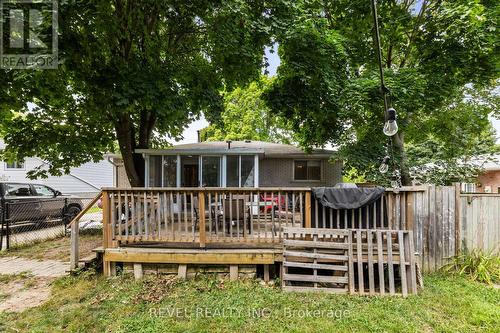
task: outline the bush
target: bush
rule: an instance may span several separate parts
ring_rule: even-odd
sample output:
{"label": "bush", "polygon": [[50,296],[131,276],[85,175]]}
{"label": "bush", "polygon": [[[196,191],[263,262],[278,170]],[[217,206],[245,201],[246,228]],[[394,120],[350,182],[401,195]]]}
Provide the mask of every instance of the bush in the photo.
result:
{"label": "bush", "polygon": [[487,253],[482,250],[474,250],[470,251],[467,251],[457,256],[453,257],[451,262],[446,265],[442,268],[443,271],[448,273],[457,274],[461,276],[465,276],[474,281],[490,284],[495,283],[500,283],[500,256],[491,253]]}

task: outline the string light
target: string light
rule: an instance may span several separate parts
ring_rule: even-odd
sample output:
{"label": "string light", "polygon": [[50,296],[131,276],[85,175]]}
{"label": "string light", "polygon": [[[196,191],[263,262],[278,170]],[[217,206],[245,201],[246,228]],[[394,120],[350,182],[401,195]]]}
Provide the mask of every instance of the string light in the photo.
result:
{"label": "string light", "polygon": [[[398,132],[398,126],[396,120],[396,110],[390,106],[390,101],[387,95],[390,91],[385,85],[382,58],[382,53],[380,43],[380,36],[378,20],[376,0],[371,0],[375,34],[374,33],[376,51],[379,68],[380,78],[380,86],[384,102],[384,109],[385,123],[383,129],[384,134],[389,137],[389,144],[391,156],[394,156],[393,153],[392,137]],[[384,158],[382,163],[379,168],[379,172],[385,174],[389,169],[388,161],[391,161],[393,172],[391,178],[391,185],[393,189],[399,189],[401,186],[401,174],[396,168],[394,158],[391,159],[388,154]]]}
{"label": "string light", "polygon": [[387,111],[387,119],[383,129],[384,134],[389,137],[395,135],[398,131],[398,126],[396,120],[396,110],[393,108],[389,108]]}

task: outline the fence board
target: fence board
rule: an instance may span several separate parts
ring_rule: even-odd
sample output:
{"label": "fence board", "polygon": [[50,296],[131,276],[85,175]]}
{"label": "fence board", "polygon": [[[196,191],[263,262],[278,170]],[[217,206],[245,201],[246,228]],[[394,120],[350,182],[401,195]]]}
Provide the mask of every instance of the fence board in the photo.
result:
{"label": "fence board", "polygon": [[480,193],[476,194],[463,194],[460,196],[461,216],[461,223],[462,230],[461,241],[464,248],[469,250],[474,249],[481,249],[485,251],[493,251],[500,254],[500,196]]}

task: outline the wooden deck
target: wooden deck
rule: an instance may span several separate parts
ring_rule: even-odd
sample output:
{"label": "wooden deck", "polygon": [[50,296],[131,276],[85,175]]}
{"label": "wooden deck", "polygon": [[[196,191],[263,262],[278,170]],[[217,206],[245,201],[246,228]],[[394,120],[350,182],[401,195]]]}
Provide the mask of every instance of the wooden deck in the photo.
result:
{"label": "wooden deck", "polygon": [[[331,292],[345,292],[374,295],[374,292],[405,295],[415,291],[414,284],[415,269],[416,259],[413,255],[413,237],[410,231],[402,231],[409,225],[413,225],[413,213],[408,204],[421,189],[410,191],[387,192],[382,198],[362,209],[336,210],[321,206],[317,200],[313,200],[311,190],[307,188],[138,188],[130,189],[106,188],[102,192],[103,228],[103,269],[106,276],[114,275],[118,264],[133,268],[134,275],[139,278],[143,275],[143,265],[147,270],[156,265],[158,270],[177,265],[179,277],[186,277],[187,266],[228,265],[231,278],[237,277],[239,265],[263,266],[265,281],[270,279],[271,266],[281,267],[279,272],[286,290],[317,290],[326,287]],[[72,228],[72,266],[78,262],[78,228]],[[395,278],[406,281],[406,288],[394,290]],[[325,237],[339,237],[343,242],[332,242]],[[393,281],[386,286],[384,280]],[[356,276],[356,283],[350,280]]]}

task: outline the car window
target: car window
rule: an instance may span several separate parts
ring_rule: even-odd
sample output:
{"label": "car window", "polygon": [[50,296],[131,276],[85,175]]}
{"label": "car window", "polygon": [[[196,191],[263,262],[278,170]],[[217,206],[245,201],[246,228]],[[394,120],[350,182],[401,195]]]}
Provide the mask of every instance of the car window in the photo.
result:
{"label": "car window", "polygon": [[20,197],[29,196],[33,195],[33,194],[29,185],[27,184],[6,183],[5,184],[5,197]]}
{"label": "car window", "polygon": [[34,188],[36,192],[37,196],[54,197],[55,194],[53,190],[46,186],[42,185],[33,185]]}

